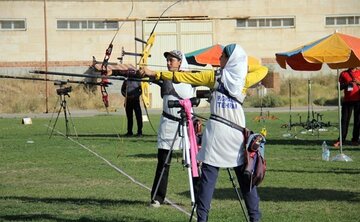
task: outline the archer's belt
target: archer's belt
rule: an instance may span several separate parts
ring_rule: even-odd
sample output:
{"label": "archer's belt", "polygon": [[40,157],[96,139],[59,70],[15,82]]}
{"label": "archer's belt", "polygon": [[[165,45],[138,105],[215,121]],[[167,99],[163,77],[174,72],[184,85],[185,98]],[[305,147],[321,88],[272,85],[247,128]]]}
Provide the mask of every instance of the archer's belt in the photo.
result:
{"label": "archer's belt", "polygon": [[217,121],[226,125],[230,127],[238,130],[244,133],[244,129],[246,128],[239,126],[239,125],[228,120],[224,118],[214,114],[211,114],[210,117],[210,119]]}
{"label": "archer's belt", "polygon": [[170,114],[165,112],[166,111],[163,111],[162,115],[167,118],[171,120],[180,122],[181,120],[181,119]]}

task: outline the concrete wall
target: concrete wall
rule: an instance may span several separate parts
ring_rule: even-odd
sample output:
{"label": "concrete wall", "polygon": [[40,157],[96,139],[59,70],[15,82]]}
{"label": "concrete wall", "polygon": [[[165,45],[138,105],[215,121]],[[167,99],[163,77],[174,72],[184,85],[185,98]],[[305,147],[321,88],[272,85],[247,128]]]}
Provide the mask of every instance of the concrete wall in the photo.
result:
{"label": "concrete wall", "polygon": [[[329,27],[325,26],[325,16],[332,15],[360,15],[360,0],[302,0],[298,1],[272,0],[187,0],[179,3],[167,11],[163,16],[164,20],[177,18],[188,19],[191,23],[191,18],[206,18],[213,22],[212,42],[221,44],[238,43],[251,55],[261,59],[271,70],[283,76],[295,73],[299,75],[307,75],[303,72],[299,73],[289,70],[283,70],[275,63],[275,53],[289,50],[332,33],[337,30],[346,34],[360,36],[360,25],[349,26]],[[115,59],[120,56],[122,45],[129,51],[141,51],[141,45],[135,43],[134,36],[144,37],[143,22],[157,18],[169,5],[173,4],[176,0],[148,1],[133,0],[134,6],[131,0],[124,1],[68,0],[64,1],[46,0],[47,26],[47,49],[49,70],[72,72],[85,72],[91,63],[93,55],[102,62],[105,51],[117,31],[111,30],[57,30],[57,19],[88,19],[117,20],[121,25],[123,20],[127,18],[133,5],[133,9],[128,19],[123,25],[114,39],[114,48],[109,62],[119,62]],[[26,19],[26,30],[20,31],[0,31],[0,73],[7,74],[22,74],[31,69],[45,68],[44,0],[25,1],[17,0],[0,0],[0,19]],[[272,28],[262,29],[258,28],[246,29],[236,27],[236,18],[274,17],[291,16],[295,17],[295,28]],[[136,63],[135,58],[131,57],[125,57],[125,63]],[[182,49],[181,43],[172,47]],[[328,68],[324,67],[323,72],[331,72]],[[162,44],[161,41],[155,41],[155,45]]]}
{"label": "concrete wall", "polygon": [[[204,1],[185,1],[181,2],[167,11],[164,17],[206,16],[215,20],[214,35],[214,42],[224,44],[235,42],[242,45],[249,54],[260,58],[273,59],[276,52],[285,51],[334,32],[334,28],[325,27],[324,15],[359,14],[360,0],[308,0],[296,1],[274,0]],[[47,21],[48,55],[49,61],[58,61],[60,65],[67,65],[60,62],[83,61],[90,61],[92,54],[102,61],[104,52],[116,31],[62,31],[56,29],[56,19],[101,19],[120,20],[126,18],[130,11],[132,5],[131,1],[59,1],[47,0]],[[0,61],[3,67],[8,62],[33,62],[44,61],[45,52],[44,37],[44,1],[8,1],[0,0],[0,6],[1,10],[0,19],[25,18],[27,25],[26,31],[0,31]],[[176,1],[134,1],[134,7],[130,17],[131,21],[125,22],[114,41],[114,62],[119,54],[122,46],[126,46],[129,50],[135,50],[134,37],[139,28],[135,26],[134,20],[145,20],[149,17],[157,17],[163,12],[165,8]],[[279,29],[274,28],[264,29],[245,29],[237,28],[235,17],[255,17],[258,16],[295,16],[296,22],[295,28]],[[337,27],[338,31],[351,35],[360,36],[360,26]]]}

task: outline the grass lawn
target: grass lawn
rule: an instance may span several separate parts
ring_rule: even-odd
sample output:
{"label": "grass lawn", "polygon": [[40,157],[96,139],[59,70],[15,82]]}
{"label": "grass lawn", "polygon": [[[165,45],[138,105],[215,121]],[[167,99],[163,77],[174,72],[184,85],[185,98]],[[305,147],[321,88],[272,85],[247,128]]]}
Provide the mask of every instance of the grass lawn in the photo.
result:
{"label": "grass lawn", "polygon": [[[21,125],[21,118],[0,118],[0,221],[127,221],[155,222],[188,221],[191,210],[187,171],[181,164],[182,153],[176,153],[172,161],[167,198],[183,210],[176,208],[169,204],[156,209],[148,207],[156,162],[156,135],[148,123],[144,124],[144,138],[124,138],[116,135],[126,133],[126,117],[111,115],[109,116],[81,117],[72,118],[79,138],[71,135],[69,140],[58,132],[65,132],[63,115],[59,117],[53,136],[49,139],[48,124],[53,125],[55,119],[35,118],[32,125]],[[360,203],[360,147],[344,145],[344,153],[352,158],[354,162],[327,162],[321,160],[321,145],[324,140],[331,145],[338,135],[337,127],[328,127],[327,131],[315,132],[304,131],[302,127],[293,127],[290,132],[281,126],[289,121],[288,113],[271,113],[279,119],[259,121],[253,120],[259,113],[247,113],[247,123],[250,128],[258,131],[265,126],[268,132],[266,149],[267,171],[265,179],[258,189],[261,200],[260,206],[263,214],[262,221],[359,221]],[[240,206],[226,170],[221,170],[213,200],[209,221],[215,222],[245,221]],[[324,120],[337,124],[337,112],[322,112]],[[151,119],[156,129],[159,122],[159,115],[152,115]],[[331,148],[331,158],[340,152]],[[306,113],[301,113],[302,119],[306,121]],[[293,122],[296,122],[297,116],[293,115]],[[70,123],[71,134],[75,133]],[[291,135],[284,138],[285,133]],[[351,135],[352,124],[349,130]]]}

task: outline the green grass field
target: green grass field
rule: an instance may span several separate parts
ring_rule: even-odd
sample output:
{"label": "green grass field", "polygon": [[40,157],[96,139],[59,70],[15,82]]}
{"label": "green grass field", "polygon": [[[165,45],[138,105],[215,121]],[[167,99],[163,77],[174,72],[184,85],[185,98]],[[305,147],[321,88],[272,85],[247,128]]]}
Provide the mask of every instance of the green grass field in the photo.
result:
{"label": "green grass field", "polygon": [[[144,138],[131,138],[117,137],[118,133],[126,133],[125,116],[109,116],[82,117],[72,118],[79,138],[73,137],[74,131],[70,123],[71,135],[69,139],[60,134],[65,132],[64,118],[60,116],[53,135],[49,140],[48,123],[51,127],[55,120],[35,118],[32,125],[21,125],[21,118],[0,118],[0,221],[120,221],[163,222],[188,221],[191,210],[187,171],[181,164],[182,153],[178,153],[173,157],[167,197],[182,210],[176,208],[169,204],[156,209],[149,207],[150,193],[149,189],[152,184],[156,162],[156,136],[148,123],[144,124]],[[265,179],[258,189],[261,200],[260,206],[263,214],[262,221],[337,221],[359,221],[360,203],[360,147],[344,146],[344,153],[352,158],[354,162],[327,162],[321,160],[321,145],[324,140],[331,145],[338,135],[337,127],[330,127],[324,132],[306,132],[300,127],[293,127],[291,132],[281,126],[289,121],[288,113],[272,113],[278,120],[253,121],[257,113],[247,113],[248,127],[257,131],[264,127],[268,130],[266,150],[267,170]],[[226,170],[221,170],[213,200],[209,222],[221,222],[245,221],[240,206]],[[337,112],[323,112],[323,119],[337,125]],[[152,115],[151,120],[157,129],[159,115]],[[340,152],[331,148],[331,158]],[[306,113],[302,113],[302,120],[306,119]],[[282,136],[290,132],[290,137]]]}

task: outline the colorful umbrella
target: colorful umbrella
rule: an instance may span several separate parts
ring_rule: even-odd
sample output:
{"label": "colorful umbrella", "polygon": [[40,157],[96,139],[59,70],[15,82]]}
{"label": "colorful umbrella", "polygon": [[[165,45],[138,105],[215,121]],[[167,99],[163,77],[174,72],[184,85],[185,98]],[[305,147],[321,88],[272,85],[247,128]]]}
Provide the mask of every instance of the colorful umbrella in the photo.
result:
{"label": "colorful umbrella", "polygon": [[199,49],[192,52],[186,53],[185,56],[189,64],[201,66],[211,65],[215,67],[217,67],[220,65],[219,60],[219,58],[223,50],[224,46],[220,45],[221,44],[217,44],[212,46],[204,48]]}
{"label": "colorful umbrella", "polygon": [[323,63],[327,63],[330,68],[335,69],[349,68],[356,67],[360,66],[360,38],[335,32],[335,33],[327,36],[318,40],[305,45],[290,51],[281,53],[276,53],[276,60],[282,68],[286,69],[286,64],[290,66],[292,69],[302,71],[316,71],[321,69]]}
{"label": "colorful umbrella", "polygon": [[[192,52],[184,54],[189,64],[200,66],[212,65],[214,67],[219,67],[220,63],[219,59],[222,53],[224,46],[220,45],[221,44],[217,44],[212,46],[196,50]],[[262,80],[267,74],[267,73],[260,75],[257,73],[249,73],[246,78],[246,85],[245,83],[246,88],[249,88]],[[250,66],[261,65],[260,61],[256,58],[251,56],[248,56],[248,65]]]}
{"label": "colorful umbrella", "polygon": [[[276,53],[276,60],[282,68],[286,69],[286,64],[290,66],[293,70],[304,71],[313,71],[320,70],[324,62],[332,69],[337,69],[337,78],[339,78],[339,69],[356,67],[360,66],[360,38],[336,32],[335,33],[290,51],[281,53]],[[342,138],[341,127],[340,84],[338,81],[338,98],[339,120],[340,154],[335,157],[334,160],[347,161],[351,161],[351,159],[342,153]]]}
{"label": "colorful umbrella", "polygon": [[[209,47],[204,48],[196,50],[192,52],[186,53],[185,56],[189,64],[200,66],[203,66],[210,65],[214,67],[218,67],[220,66],[219,57],[221,56],[224,46],[223,46],[219,44],[216,44]],[[260,62],[257,58],[250,56],[248,56],[248,61],[249,65],[261,64],[260,63]]]}

